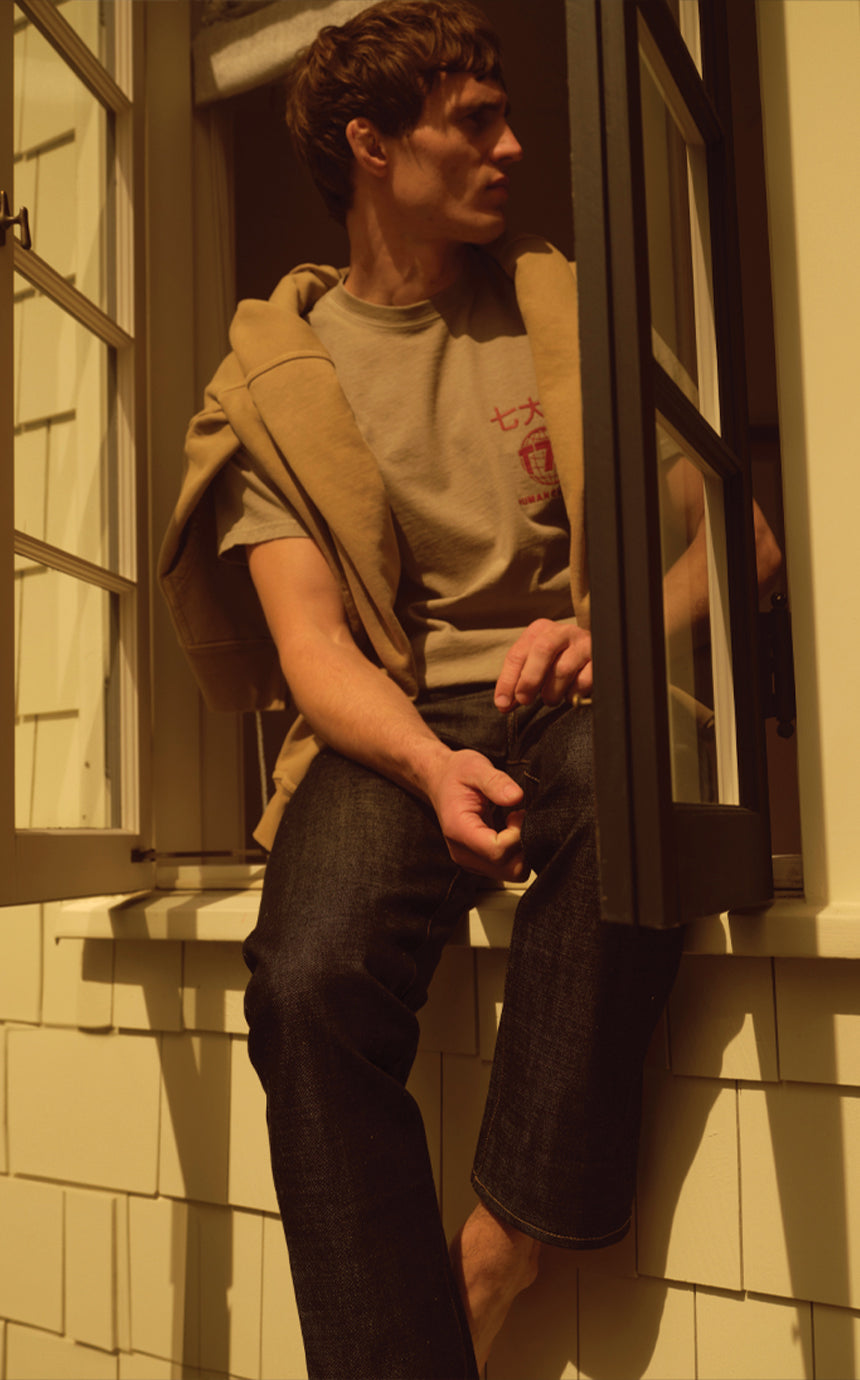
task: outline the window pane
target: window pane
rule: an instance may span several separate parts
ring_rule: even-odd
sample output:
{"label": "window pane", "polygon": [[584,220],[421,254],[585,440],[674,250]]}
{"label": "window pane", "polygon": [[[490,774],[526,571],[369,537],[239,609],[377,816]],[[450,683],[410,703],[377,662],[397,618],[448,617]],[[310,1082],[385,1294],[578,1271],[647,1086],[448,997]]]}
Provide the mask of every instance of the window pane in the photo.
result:
{"label": "window pane", "polygon": [[16,277],[14,336],[15,342],[15,428],[14,451],[15,479],[15,526],[22,532],[107,568],[117,569],[116,513],[117,465],[114,351],[20,277]]}
{"label": "window pane", "polygon": [[738,801],[735,722],[728,614],[722,481],[660,417],[657,423],[657,439],[666,650],[673,798],[679,802],[732,804]]}
{"label": "window pane", "polygon": [[700,74],[702,73],[701,41],[699,9],[698,0],[668,0],[669,7],[677,24],[691,56]]}
{"label": "window pane", "polygon": [[118,623],[118,596],[16,556],[15,569],[15,763],[16,822],[18,828],[106,828],[120,825]]}
{"label": "window pane", "polygon": [[684,135],[693,128],[688,112],[673,109],[650,63],[640,51],[640,75],[653,350],[654,356],[717,432],[720,428],[718,385],[714,323],[706,154],[703,144]]}
{"label": "window pane", "polygon": [[16,206],[28,206],[33,250],[102,309],[110,313],[114,310],[114,273],[113,118],[79,80],[34,25],[27,23],[16,29],[14,76],[14,198]]}
{"label": "window pane", "polygon": [[114,48],[114,25],[116,0],[51,0],[68,24],[72,27],[94,55],[111,75],[115,75]]}

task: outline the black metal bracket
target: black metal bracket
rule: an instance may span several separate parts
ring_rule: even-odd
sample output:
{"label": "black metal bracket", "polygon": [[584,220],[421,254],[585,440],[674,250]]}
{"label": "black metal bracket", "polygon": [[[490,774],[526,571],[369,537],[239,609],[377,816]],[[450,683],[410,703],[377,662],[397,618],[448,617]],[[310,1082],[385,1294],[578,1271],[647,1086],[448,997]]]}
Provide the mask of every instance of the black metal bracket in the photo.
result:
{"label": "black metal bracket", "polygon": [[130,855],[132,863],[154,862],[156,859],[156,853],[155,849],[149,848],[145,849],[137,848],[133,848]]}
{"label": "black metal bracket", "polygon": [[5,246],[7,230],[17,224],[20,228],[20,237],[18,241],[23,249],[29,250],[32,246],[29,224],[28,208],[23,205],[16,216],[11,215],[9,199],[7,194],[4,190],[0,190],[0,248]]}
{"label": "black metal bracket", "polygon": [[791,619],[786,594],[778,593],[771,596],[771,607],[769,611],[759,613],[759,631],[761,694],[764,717],[777,719],[777,735],[785,739],[793,736],[795,729],[796,706]]}

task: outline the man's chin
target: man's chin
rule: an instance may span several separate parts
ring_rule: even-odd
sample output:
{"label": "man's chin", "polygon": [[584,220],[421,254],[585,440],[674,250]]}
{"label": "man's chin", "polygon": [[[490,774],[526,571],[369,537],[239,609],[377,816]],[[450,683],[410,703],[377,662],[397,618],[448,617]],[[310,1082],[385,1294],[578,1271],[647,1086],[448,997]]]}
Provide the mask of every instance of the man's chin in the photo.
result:
{"label": "man's chin", "polygon": [[475,229],[469,236],[466,242],[476,246],[489,246],[504,236],[506,231],[506,218],[503,214],[487,219],[486,225]]}

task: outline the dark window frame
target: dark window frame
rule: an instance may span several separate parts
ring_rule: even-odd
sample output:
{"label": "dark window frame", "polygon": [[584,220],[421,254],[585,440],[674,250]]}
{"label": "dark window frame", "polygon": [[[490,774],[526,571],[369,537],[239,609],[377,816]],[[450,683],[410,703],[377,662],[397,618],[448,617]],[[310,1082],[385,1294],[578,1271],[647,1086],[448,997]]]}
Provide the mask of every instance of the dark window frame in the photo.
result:
{"label": "dark window frame", "polygon": [[[591,574],[595,667],[595,764],[603,910],[609,920],[664,928],[710,912],[762,905],[773,893],[763,729],[757,671],[757,597],[740,284],[724,0],[700,5],[703,76],[699,75],[665,0],[567,0],[575,228],[579,279],[586,487],[586,525]],[[664,650],[658,501],[654,433],[654,409],[659,409],[723,478],[731,613],[731,644],[736,700],[740,805],[682,805],[672,801]],[[652,357],[638,56],[640,23],[644,23],[706,144],[722,435],[718,438]]]}

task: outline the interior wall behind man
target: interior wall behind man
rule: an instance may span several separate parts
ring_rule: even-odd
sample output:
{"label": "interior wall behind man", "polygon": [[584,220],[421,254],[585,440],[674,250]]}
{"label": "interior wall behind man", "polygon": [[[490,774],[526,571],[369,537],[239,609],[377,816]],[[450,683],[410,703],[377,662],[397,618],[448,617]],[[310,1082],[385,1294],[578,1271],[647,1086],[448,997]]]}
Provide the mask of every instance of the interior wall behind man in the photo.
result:
{"label": "interior wall behind man", "polygon": [[[293,157],[283,120],[283,83],[279,82],[232,99],[235,152],[237,237],[237,296],[267,297],[281,276],[302,260],[345,265],[347,250],[345,232],[330,219],[305,170]],[[568,257],[573,257],[564,13],[563,0],[545,0],[528,8],[528,18],[518,0],[482,0],[482,6],[501,36],[506,79],[512,106],[511,123],[526,152],[512,182],[509,227],[511,234],[537,232],[551,239]]]}

